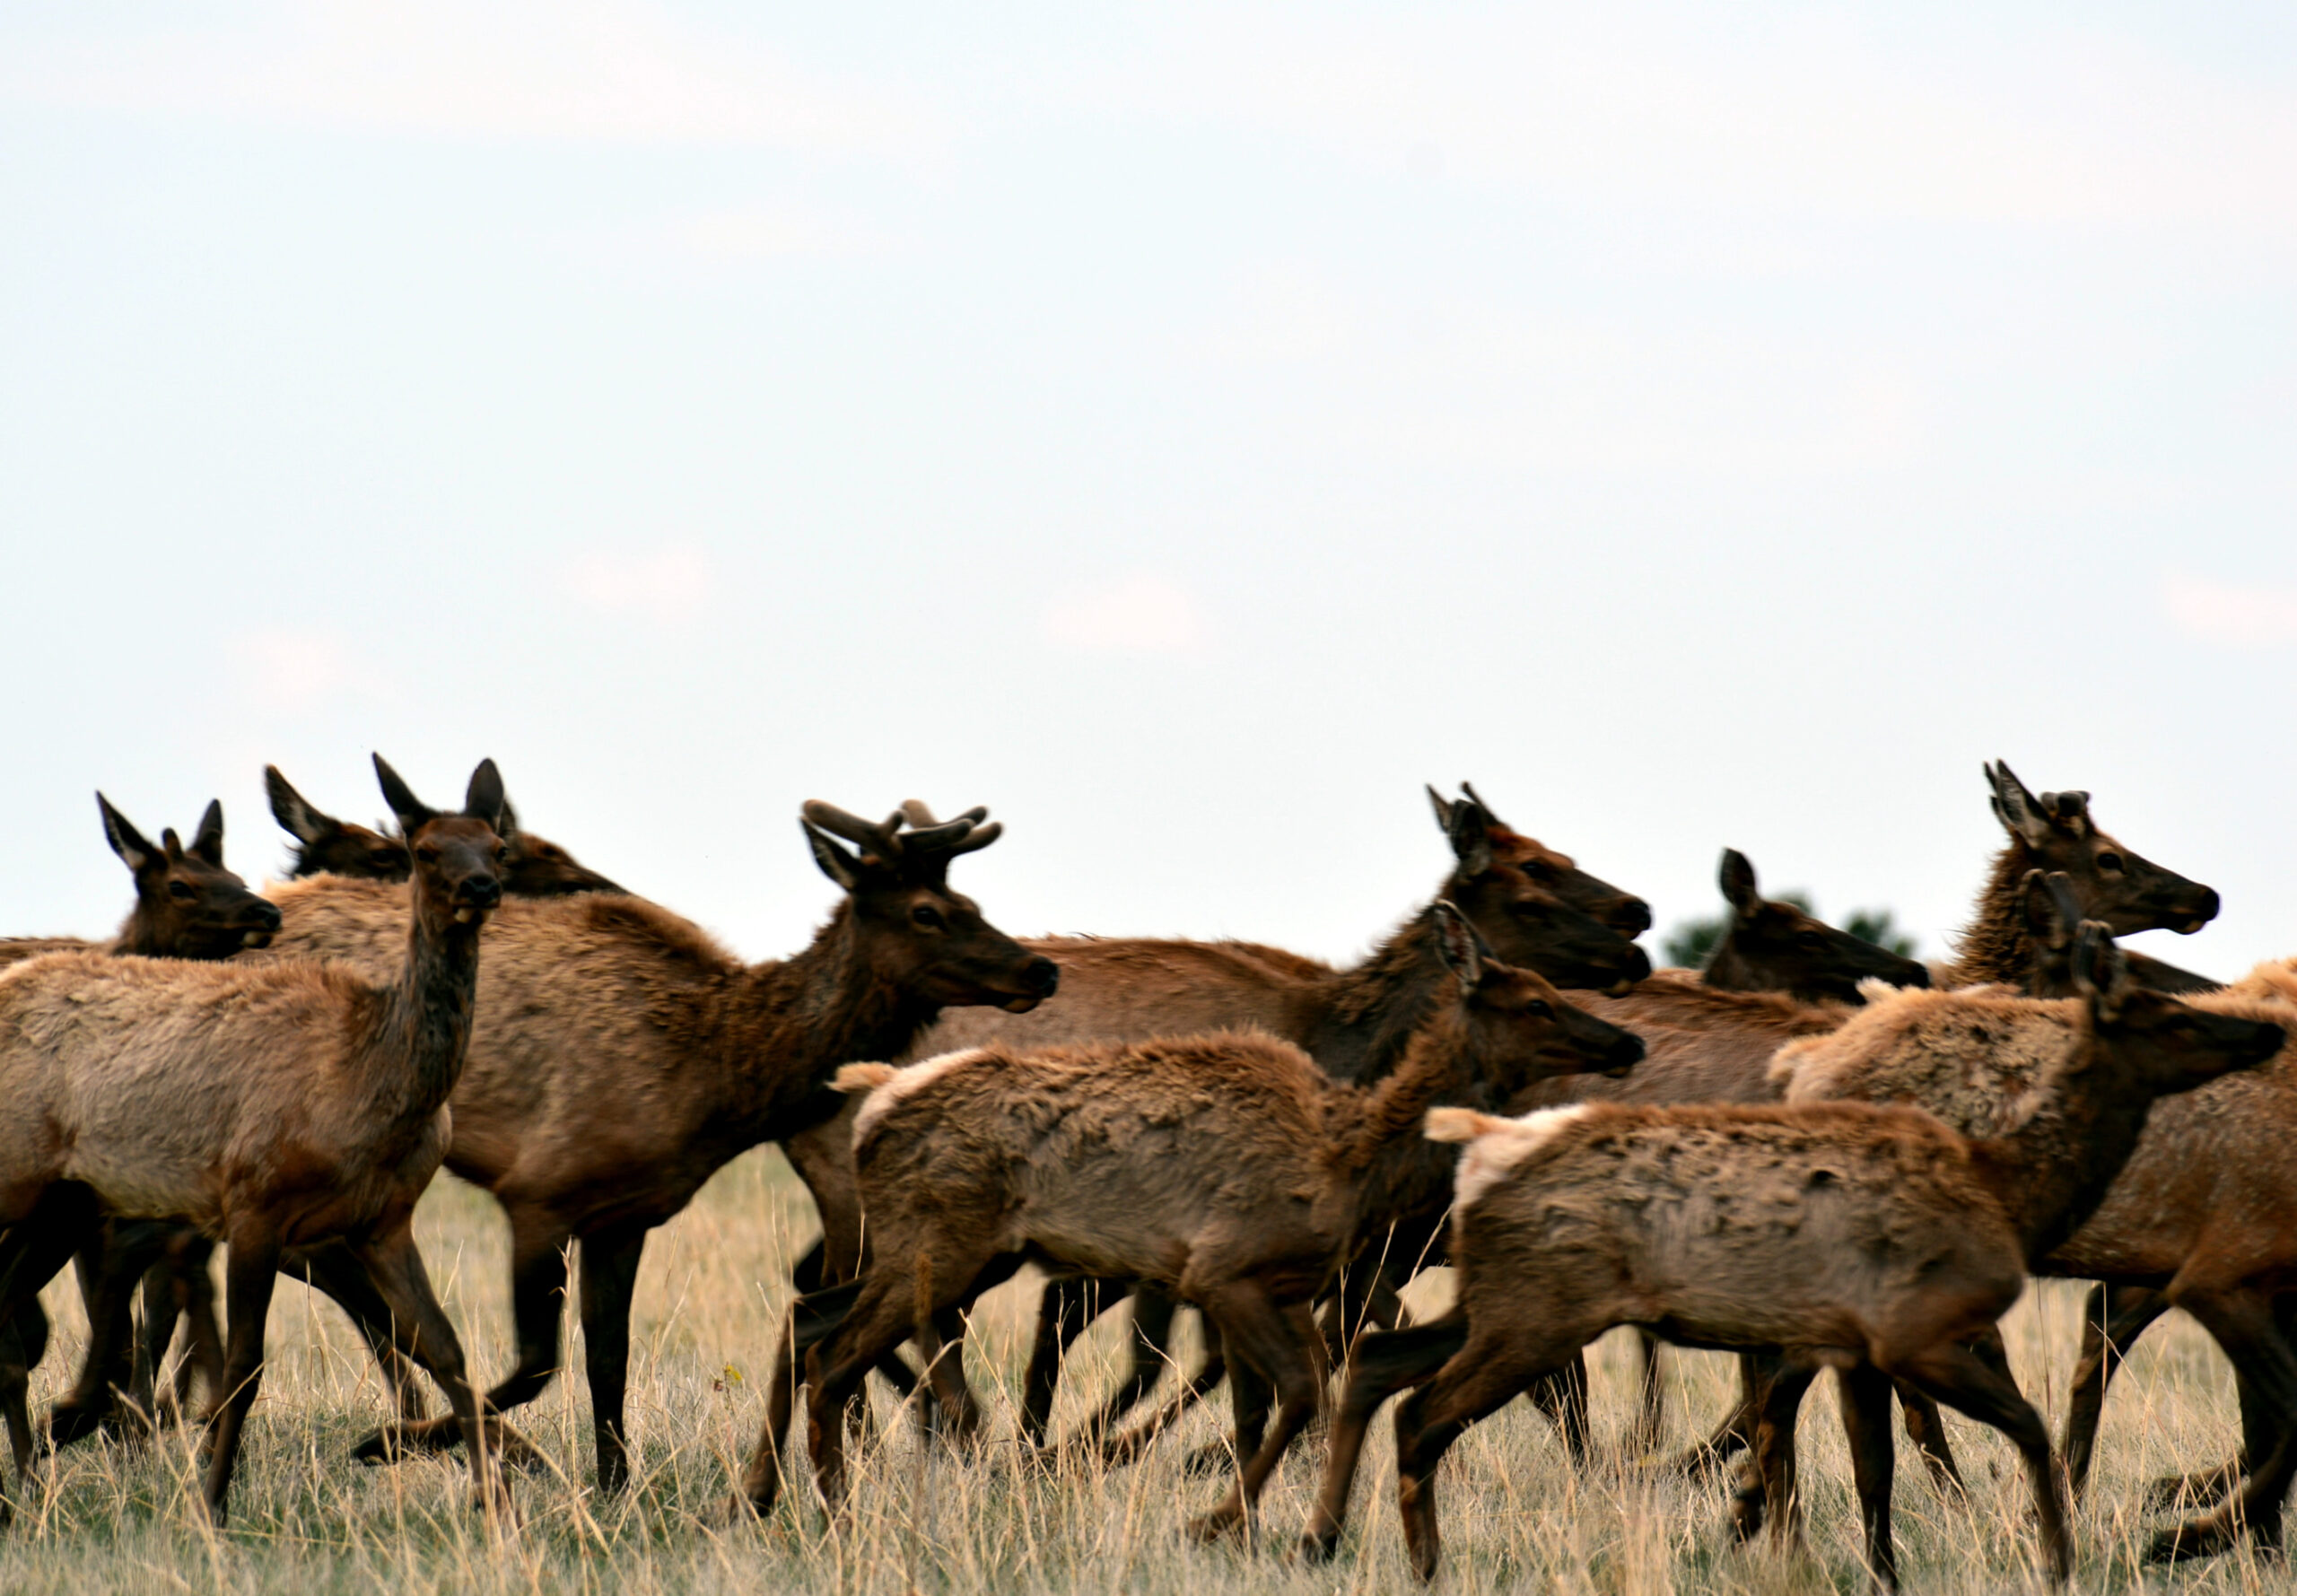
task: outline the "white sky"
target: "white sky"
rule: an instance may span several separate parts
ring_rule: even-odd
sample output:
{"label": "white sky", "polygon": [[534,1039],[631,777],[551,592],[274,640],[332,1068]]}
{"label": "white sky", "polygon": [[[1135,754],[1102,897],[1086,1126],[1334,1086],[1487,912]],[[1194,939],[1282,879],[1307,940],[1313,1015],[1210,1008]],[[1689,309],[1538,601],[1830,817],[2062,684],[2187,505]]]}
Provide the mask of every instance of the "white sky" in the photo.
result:
{"label": "white sky", "polygon": [[797,803],[992,805],[1009,833],[959,877],[1008,929],[1245,935],[1346,956],[1426,894],[1445,863],[1419,784],[1472,778],[1507,818],[1653,900],[1662,927],[1715,908],[1714,859],[1727,843],[1829,911],[1890,904],[1939,953],[1996,841],[1978,767],[2002,755],[2037,788],[2083,786],[2126,843],[2223,892],[2219,925],[2148,950],[2223,975],[2297,945],[2290,691],[2297,649],[2297,10],[2283,5],[1093,7],[366,4],[0,10],[0,630],[10,685],[0,932],[107,931],[128,898],[89,795],[99,785],[152,833],[224,798],[233,864],[255,878],[284,856],[258,783],[273,759],[319,805],[372,820],[371,747],[442,803],[490,753],[532,825],[758,956],[794,948],[831,899],[798,839]]}

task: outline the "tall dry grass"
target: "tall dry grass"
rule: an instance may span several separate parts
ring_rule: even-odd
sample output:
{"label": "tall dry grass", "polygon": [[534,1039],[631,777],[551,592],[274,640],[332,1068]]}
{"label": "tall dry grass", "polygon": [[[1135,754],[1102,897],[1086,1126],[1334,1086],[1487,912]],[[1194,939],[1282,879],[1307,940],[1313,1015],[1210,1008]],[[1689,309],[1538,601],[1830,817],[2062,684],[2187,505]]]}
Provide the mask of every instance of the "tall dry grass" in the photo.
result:
{"label": "tall dry grass", "polygon": [[[688,1214],[654,1236],[641,1280],[630,1389],[637,1485],[620,1501],[590,1493],[588,1417],[580,1379],[563,1379],[517,1419],[557,1471],[513,1477],[523,1522],[493,1536],[474,1512],[459,1458],[364,1470],[346,1461],[352,1443],[384,1416],[372,1365],[338,1313],[299,1286],[283,1286],[273,1310],[270,1368],[248,1436],[228,1531],[212,1532],[198,1512],[192,1438],[179,1431],[140,1451],[96,1444],[65,1452],[0,1541],[0,1592],[1384,1592],[1412,1588],[1394,1521],[1384,1424],[1368,1456],[1348,1539],[1334,1565],[1304,1568],[1283,1554],[1306,1516],[1321,1448],[1306,1443],[1270,1488],[1261,1548],[1195,1547],[1181,1529],[1220,1488],[1183,1472],[1183,1457],[1216,1434],[1210,1417],[1192,1418],[1132,1470],[1029,1466],[1012,1442],[1012,1399],[1026,1354],[1036,1290],[1026,1279],[985,1298],[973,1334],[969,1365],[989,1408],[991,1441],[967,1458],[921,1444],[881,1394],[878,1443],[861,1455],[854,1520],[834,1535],[801,1489],[768,1524],[726,1524],[721,1510],[763,1412],[759,1383],[788,1292],[785,1266],[815,1233],[809,1202],[775,1154],[762,1151],[721,1172]],[[1522,1402],[1463,1440],[1440,1476],[1449,1589],[1633,1592],[1862,1590],[1847,1464],[1830,1396],[1811,1402],[1804,1431],[1809,1553],[1789,1558],[1725,1544],[1717,1488],[1650,1475],[1615,1456],[1633,1382],[1618,1339],[1599,1348],[1594,1390],[1601,1466],[1575,1475],[1546,1424]],[[2115,1389],[2095,1487],[2076,1517],[2077,1586],[2231,1592],[2290,1588],[2283,1567],[2245,1555],[2167,1574],[2135,1562],[2154,1520],[2141,1508],[2142,1484],[2153,1475],[2220,1460],[2236,1443],[2231,1377],[2200,1332],[2180,1321],[2150,1336]],[[2015,1457],[1990,1432],[1949,1418],[1976,1500],[1942,1500],[1903,1445],[1897,1500],[1903,1571],[1910,1590],[1977,1594],[2038,1583]],[[500,1373],[510,1356],[506,1227],[489,1198],[443,1177],[419,1216],[424,1252],[481,1373]],[[2058,1404],[2075,1342],[2078,1293],[2048,1285],[2021,1305],[2005,1327],[2022,1383]],[[1732,1374],[1717,1356],[1671,1353],[1673,1443],[1704,1429],[1727,1403]],[[1058,1417],[1065,1429],[1109,1377],[1119,1323],[1080,1343]],[[65,1385],[84,1334],[75,1294],[61,1285],[48,1297],[59,1334],[35,1392],[44,1402]],[[1447,1286],[1440,1275],[1414,1287],[1419,1307],[1435,1307]]]}

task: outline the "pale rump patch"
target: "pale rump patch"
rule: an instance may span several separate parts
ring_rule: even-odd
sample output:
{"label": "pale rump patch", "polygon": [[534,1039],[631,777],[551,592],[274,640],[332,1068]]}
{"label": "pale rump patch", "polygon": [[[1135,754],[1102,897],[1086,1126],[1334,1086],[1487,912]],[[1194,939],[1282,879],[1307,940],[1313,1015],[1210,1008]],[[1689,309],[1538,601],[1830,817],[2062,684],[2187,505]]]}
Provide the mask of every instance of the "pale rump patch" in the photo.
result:
{"label": "pale rump patch", "polygon": [[986,1056],[989,1049],[973,1048],[945,1053],[891,1072],[870,1093],[855,1120],[854,1135],[857,1147],[900,1102],[930,1086],[949,1071]]}
{"label": "pale rump patch", "polygon": [[2228,994],[2266,1001],[2297,1004],[2297,957],[2259,963],[2248,975],[2228,986],[2225,990]]}
{"label": "pale rump patch", "polygon": [[[1507,1178],[1523,1162],[1592,1111],[1585,1103],[1535,1112],[1518,1119],[1503,1119],[1460,1110],[1431,1110],[1428,1130],[1431,1140],[1466,1140],[1467,1146],[1455,1177],[1454,1210],[1464,1210],[1491,1187]],[[1439,1128],[1437,1115],[1448,1116]]]}

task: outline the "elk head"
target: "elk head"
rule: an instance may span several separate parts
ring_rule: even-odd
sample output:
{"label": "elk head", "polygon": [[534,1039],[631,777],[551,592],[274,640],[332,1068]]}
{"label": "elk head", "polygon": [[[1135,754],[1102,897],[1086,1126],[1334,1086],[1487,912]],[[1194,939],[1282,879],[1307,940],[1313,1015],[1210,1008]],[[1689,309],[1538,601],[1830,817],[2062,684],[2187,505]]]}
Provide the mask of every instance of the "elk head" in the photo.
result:
{"label": "elk head", "polygon": [[1428,789],[1441,827],[1450,837],[1463,808],[1479,812],[1496,858],[1521,871],[1531,882],[1631,940],[1649,929],[1654,919],[1646,902],[1580,869],[1573,859],[1512,829],[1500,820],[1469,782],[1462,782],[1463,798],[1448,803],[1431,786]]}
{"label": "elk head", "polygon": [[2084,1000],[2086,1029],[2102,1046],[2075,1051],[2074,1062],[2087,1057],[2086,1068],[2115,1068],[2130,1094],[2154,1096],[2194,1089],[2232,1071],[2252,1068],[2276,1056],[2287,1038],[2283,1025],[2195,1008],[2169,995],[2137,987],[2106,924],[2090,920],[2080,926],[2071,957],[2072,986]]}
{"label": "elk head", "polygon": [[976,807],[943,824],[914,799],[882,822],[871,823],[818,800],[808,800],[801,810],[801,824],[820,869],[849,894],[863,954],[878,980],[940,1007],[994,1006],[1013,1013],[1026,1013],[1056,990],[1060,971],[1052,960],[1027,951],[987,921],[973,901],[949,888],[945,876],[954,857],[989,846],[1002,833],[1000,823],[986,823],[987,808]]}
{"label": "elk head", "polygon": [[322,873],[386,882],[406,881],[410,874],[411,861],[402,839],[337,819],[317,809],[293,787],[275,766],[265,766],[265,779],[272,811],[279,824],[296,839],[297,845],[288,875],[298,879]]}
{"label": "elk head", "polygon": [[506,801],[502,806],[500,829],[511,849],[504,884],[510,895],[520,897],[554,897],[590,892],[624,895],[625,891],[611,879],[581,865],[562,846],[520,829],[511,806]]}
{"label": "elk head", "polygon": [[1707,985],[1730,990],[1785,992],[1804,1001],[1859,1002],[1858,982],[1877,978],[1897,987],[1928,987],[1931,981],[1926,966],[1821,921],[1791,903],[1764,898],[1760,893],[1754,868],[1743,854],[1726,848],[1722,856],[1717,882],[1733,911],[1729,925],[1710,955],[1703,973]]}
{"label": "elk head", "polygon": [[462,812],[439,812],[422,803],[380,754],[372,756],[379,781],[412,857],[416,915],[434,926],[451,924],[476,929],[501,902],[509,849],[496,829],[504,800],[502,780],[492,759],[483,760],[471,776]]}
{"label": "elk head", "polygon": [[172,828],[164,831],[161,845],[153,846],[98,791],[97,797],[108,842],[134,876],[137,903],[121,933],[119,951],[134,955],[201,960],[223,960],[244,947],[266,947],[281,925],[281,911],[223,865],[223,818],[219,801],[211,800],[188,849]]}
{"label": "elk head", "polygon": [[2090,815],[2087,791],[2047,792],[2037,797],[2000,761],[1986,766],[1994,811],[2010,835],[2012,850],[2022,856],[2012,866],[2064,872],[2085,918],[2102,922],[2114,936],[2164,927],[2186,935],[2197,931],[2218,913],[2220,901],[2216,892],[2141,858],[2097,827]]}
{"label": "elk head", "polygon": [[1620,990],[1651,973],[1648,957],[1631,938],[1568,899],[1562,888],[1585,882],[1585,895],[1611,900],[1621,923],[1649,924],[1648,907],[1609,887],[1498,822],[1472,794],[1453,803],[1430,789],[1437,817],[1454,851],[1455,866],[1441,894],[1464,914],[1507,964],[1532,969],[1563,987]]}
{"label": "elk head", "polygon": [[1440,901],[1432,907],[1438,955],[1459,983],[1459,998],[1479,1077],[1495,1103],[1503,1103],[1547,1077],[1596,1071],[1612,1077],[1623,1076],[1645,1056],[1645,1044],[1635,1034],[1573,1006],[1537,972],[1499,964],[1464,914],[1450,903]]}

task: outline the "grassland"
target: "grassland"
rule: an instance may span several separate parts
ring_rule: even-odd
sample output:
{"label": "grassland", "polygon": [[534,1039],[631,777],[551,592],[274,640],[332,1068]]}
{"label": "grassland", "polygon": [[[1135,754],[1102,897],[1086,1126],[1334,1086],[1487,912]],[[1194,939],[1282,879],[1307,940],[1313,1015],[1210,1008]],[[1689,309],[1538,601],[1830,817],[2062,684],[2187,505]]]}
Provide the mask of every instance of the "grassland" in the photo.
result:
{"label": "grassland", "polygon": [[[809,1203],[776,1155],[765,1151],[723,1170],[688,1214],[654,1238],[642,1278],[631,1387],[639,1486],[617,1502],[590,1494],[588,1416],[579,1380],[563,1380],[519,1421],[558,1471],[516,1478],[521,1525],[493,1534],[474,1513],[459,1459],[362,1470],[345,1457],[383,1411],[370,1360],[339,1314],[299,1286],[283,1286],[273,1310],[270,1370],[249,1432],[228,1531],[211,1531],[197,1508],[191,1439],[179,1432],[138,1452],[102,1444],[69,1451],[0,1540],[0,1592],[1384,1592],[1412,1588],[1393,1517],[1384,1427],[1368,1458],[1349,1538],[1334,1565],[1303,1568],[1280,1554],[1304,1520],[1321,1448],[1305,1445],[1271,1487],[1262,1550],[1187,1545],[1180,1525],[1218,1494],[1181,1460],[1215,1433],[1209,1417],[1193,1419],[1130,1470],[1027,1467],[1012,1443],[1011,1408],[1035,1300],[1026,1279],[983,1300],[970,1365],[991,1409],[992,1441],[969,1459],[920,1446],[881,1397],[881,1443],[867,1458],[854,1522],[833,1536],[811,1504],[786,1505],[771,1523],[727,1526],[721,1510],[763,1412],[762,1366],[788,1295],[785,1263],[814,1234]],[[1809,1552],[1791,1558],[1725,1546],[1716,1489],[1649,1475],[1616,1455],[1630,1383],[1617,1338],[1602,1347],[1594,1381],[1603,1465],[1575,1476],[1547,1426],[1522,1402],[1462,1441],[1442,1476],[1449,1591],[1860,1591],[1848,1470],[1830,1395],[1813,1398],[1804,1427]],[[2231,1376],[2199,1331],[2181,1320],[2149,1338],[2115,1390],[2096,1487],[2077,1514],[2078,1589],[2289,1590],[2282,1565],[2243,1556],[2167,1573],[2135,1565],[2148,1530],[2141,1484],[2153,1474],[2220,1460],[2235,1443]],[[1908,1589],[1960,1594],[2038,1585],[2015,1457],[1990,1432],[1949,1418],[1977,1500],[1943,1500],[1901,1446],[1899,1533]],[[424,1252],[481,1372],[500,1372],[510,1354],[505,1225],[488,1198],[442,1177],[420,1215]],[[2071,1286],[2031,1292],[2006,1326],[2026,1389],[2062,1403],[2078,1302]],[[1674,1443],[1702,1428],[1725,1407],[1731,1374],[1719,1356],[1672,1354]],[[83,1334],[75,1294],[60,1285],[49,1295],[60,1333],[35,1391],[45,1401],[65,1381]],[[1061,1419],[1105,1381],[1116,1325],[1080,1344]],[[1421,1308],[1441,1301],[1440,1275],[1414,1287]]]}

